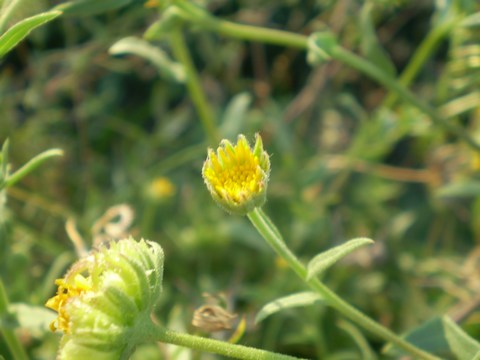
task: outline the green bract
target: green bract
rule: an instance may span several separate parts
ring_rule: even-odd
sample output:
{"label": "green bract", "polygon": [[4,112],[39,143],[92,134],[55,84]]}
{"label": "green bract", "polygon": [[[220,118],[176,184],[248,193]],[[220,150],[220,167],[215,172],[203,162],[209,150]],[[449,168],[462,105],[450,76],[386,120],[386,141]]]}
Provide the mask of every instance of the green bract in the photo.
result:
{"label": "green bract", "polygon": [[205,183],[215,201],[223,208],[229,212],[234,214],[245,215],[257,207],[261,207],[266,202],[266,193],[270,169],[270,163],[269,156],[263,148],[263,144],[260,135],[256,134],[256,141],[253,150],[246,139],[244,135],[239,135],[236,146],[232,144],[227,140],[223,140],[215,153],[212,149],[208,149],[208,156],[203,166],[202,173]]}
{"label": "green bract", "polygon": [[57,359],[120,359],[129,357],[137,345],[143,341],[145,326],[151,322],[150,315],[161,291],[162,285],[164,257],[162,248],[156,243],[143,240],[138,242],[130,238],[104,245],[88,257],[81,259],[75,263],[63,279],[57,279],[58,290],[56,295],[47,302],[46,306],[58,311],[58,319],[52,326],[52,330],[59,329],[64,331]]}

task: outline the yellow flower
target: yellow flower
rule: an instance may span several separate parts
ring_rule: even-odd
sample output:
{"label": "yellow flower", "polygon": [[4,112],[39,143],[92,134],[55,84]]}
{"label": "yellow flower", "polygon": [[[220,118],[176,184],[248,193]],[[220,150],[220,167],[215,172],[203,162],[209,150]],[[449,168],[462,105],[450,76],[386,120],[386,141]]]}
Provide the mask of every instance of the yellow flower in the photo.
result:
{"label": "yellow flower", "polygon": [[60,330],[64,331],[57,358],[70,360],[97,359],[102,360],[128,358],[138,344],[143,341],[142,329],[151,322],[150,316],[161,289],[163,274],[163,252],[159,244],[142,240],[138,242],[130,238],[101,245],[98,250],[76,262],[63,278],[55,280],[58,287],[56,295],[47,301],[46,306],[58,312],[58,319],[50,326],[53,331]]}
{"label": "yellow flower", "polygon": [[266,197],[266,192],[270,170],[270,163],[268,154],[264,151],[261,137],[256,133],[256,141],[253,150],[246,139],[244,135],[239,135],[236,145],[231,144],[227,139],[222,141],[216,153],[211,149],[208,150],[208,156],[203,166],[202,173],[205,183],[213,198],[219,205],[230,213],[244,215],[256,208],[261,206],[265,203]]}
{"label": "yellow flower", "polygon": [[91,282],[91,278],[86,278],[80,274],[75,274],[72,280],[68,279],[68,283],[65,278],[58,279],[54,282],[58,287],[57,294],[52,298],[48,300],[45,306],[53,310],[57,311],[58,314],[57,325],[55,325],[55,321],[50,324],[50,328],[53,332],[59,329],[69,334],[69,316],[65,305],[68,303],[69,299],[81,296],[92,289]]}

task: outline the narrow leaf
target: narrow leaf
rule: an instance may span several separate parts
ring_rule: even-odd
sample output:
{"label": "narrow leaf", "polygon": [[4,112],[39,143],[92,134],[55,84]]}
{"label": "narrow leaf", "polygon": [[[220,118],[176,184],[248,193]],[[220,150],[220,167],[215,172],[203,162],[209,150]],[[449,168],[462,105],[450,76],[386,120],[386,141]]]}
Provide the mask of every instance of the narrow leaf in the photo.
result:
{"label": "narrow leaf", "polygon": [[440,188],[436,192],[436,196],[445,198],[450,197],[465,197],[465,198],[478,196],[480,193],[480,181],[472,180],[464,181],[455,182],[451,184],[448,184]]}
{"label": "narrow leaf", "polygon": [[8,188],[15,184],[25,176],[34,170],[42,164],[47,160],[53,157],[63,156],[63,150],[59,149],[50,149],[39,154],[34,157],[7,178],[3,185]]}
{"label": "narrow leaf", "polygon": [[365,360],[377,360],[377,357],[363,334],[356,326],[349,322],[344,320],[339,320],[338,326],[350,335],[360,349],[362,355],[361,358]]}
{"label": "narrow leaf", "polygon": [[151,62],[158,69],[159,73],[172,80],[180,83],[185,81],[186,77],[185,72],[182,65],[173,61],[168,58],[167,54],[157,47],[144,40],[134,37],[128,37],[120,40],[110,47],[109,51],[111,55],[128,54],[133,54],[141,57]]}
{"label": "narrow leaf", "polygon": [[364,56],[377,66],[390,75],[395,77],[395,68],[391,60],[377,39],[376,33],[371,16],[371,13],[373,9],[373,4],[366,1],[360,13],[361,43],[361,50]]}
{"label": "narrow leaf", "polygon": [[236,134],[241,133],[241,129],[244,127],[245,119],[246,114],[250,106],[252,101],[252,97],[249,93],[244,92],[235,96],[228,104],[222,117],[221,126],[221,133],[223,138],[233,138]]}
{"label": "narrow leaf", "polygon": [[297,307],[302,307],[311,305],[317,302],[323,301],[322,297],[316,293],[307,291],[308,292],[303,292],[297,293],[280,298],[266,304],[262,308],[258,313],[255,319],[256,324],[262,321],[269,316],[277,312],[287,309]]}
{"label": "narrow leaf", "polygon": [[63,13],[59,11],[50,11],[33,16],[25,19],[19,22],[14,25],[3,34],[0,38],[0,58],[2,57],[11,50],[33,30],[38,27],[54,19]]}
{"label": "narrow leaf", "polygon": [[134,0],[79,0],[75,1],[70,1],[62,4],[56,7],[56,9],[60,10],[66,15],[83,16],[87,16],[104,13],[130,4]]}
{"label": "narrow leaf", "polygon": [[357,238],[349,241],[343,244],[328,250],[314,257],[309,263],[307,267],[307,280],[322,273],[338,261],[355,250],[363,246],[374,243],[374,241],[370,239],[366,238]]}

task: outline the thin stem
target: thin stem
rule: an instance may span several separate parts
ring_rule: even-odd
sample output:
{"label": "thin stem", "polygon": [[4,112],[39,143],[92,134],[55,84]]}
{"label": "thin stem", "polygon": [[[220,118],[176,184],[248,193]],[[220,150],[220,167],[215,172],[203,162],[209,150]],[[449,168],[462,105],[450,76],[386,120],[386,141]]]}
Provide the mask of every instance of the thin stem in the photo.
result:
{"label": "thin stem", "polygon": [[228,21],[215,19],[213,18],[212,20],[204,23],[209,30],[212,30],[220,34],[234,38],[245,40],[257,41],[277,45],[281,45],[301,49],[305,49],[307,44],[307,39],[305,36],[281,30],[265,28],[243,24],[239,24]]}
{"label": "thin stem", "polygon": [[[24,349],[16,335],[14,331],[4,328],[1,331],[8,347],[12,355],[15,360],[28,360],[28,357]],[[0,279],[0,319],[8,314],[8,300],[2,279]]]}
{"label": "thin stem", "polygon": [[[220,34],[239,39],[255,41],[297,48],[305,50],[310,50],[307,36],[297,34],[286,31],[272,29],[220,20],[211,15],[207,12],[189,2],[177,1],[176,5],[179,10],[179,14],[186,20],[199,25],[203,28],[214,31]],[[430,117],[434,123],[443,127],[455,134],[476,150],[480,152],[480,145],[470,137],[467,131],[462,128],[451,123],[441,116],[429,105],[421,100],[406,88],[403,84],[368,61],[337,45],[331,49],[329,56],[371,77],[387,88],[393,94],[411,104]],[[407,84],[413,79],[431,50],[456,22],[452,23],[447,23],[431,36],[422,48],[420,53],[414,58],[412,64],[405,75],[403,81]]]}
{"label": "thin stem", "polygon": [[198,76],[183,36],[181,29],[176,29],[171,32],[171,44],[173,52],[178,61],[180,61],[184,68],[187,76],[186,83],[189,92],[208,138],[210,144],[213,145],[218,143],[220,139],[217,129],[214,123],[214,118],[213,113],[207,101]]}
{"label": "thin stem", "polygon": [[12,186],[29,173],[35,169],[48,159],[52,157],[61,156],[63,155],[63,151],[59,149],[51,149],[37,155],[15,172],[6,178],[4,185],[7,188]]}
{"label": "thin stem", "polygon": [[424,351],[401,338],[390,330],[371,319],[345,301],[317,279],[306,280],[307,271],[305,267],[289,249],[283,240],[275,226],[261,208],[257,208],[247,215],[254,226],[277,254],[285,260],[296,274],[312,289],[324,298],[328,303],[331,306],[348,318],[372,333],[390,342],[419,359],[430,360],[437,360],[438,358]]}
{"label": "thin stem", "polygon": [[368,75],[383,85],[388,89],[396,93],[401,98],[414,106],[430,117],[430,118],[434,123],[443,127],[455,134],[462,139],[473,148],[480,152],[480,145],[472,138],[470,136],[466,130],[448,121],[439,115],[436,110],[426,103],[422,101],[394,78],[389,75],[368,61],[339,46],[335,46],[330,55],[337,60],[354,68]]}
{"label": "thin stem", "polygon": [[221,341],[173,331],[157,326],[152,329],[151,337],[156,340],[162,342],[186,347],[195,350],[213,353],[238,359],[251,360],[298,360],[298,358],[291,356],[275,353],[268,351],[230,343]]}
{"label": "thin stem", "polygon": [[[409,87],[412,82],[415,78],[420,70],[428,59],[438,46],[441,41],[448,35],[458,22],[457,18],[445,22],[442,24],[432,29],[416,50],[414,54],[403,72],[399,78],[399,82],[405,87]],[[390,91],[383,104],[384,107],[392,107],[398,99],[398,93]]]}
{"label": "thin stem", "polygon": [[236,23],[219,19],[211,15],[202,9],[188,2],[182,1],[176,3],[183,17],[190,21],[200,24],[205,29],[211,30],[223,35],[230,37],[244,40],[248,40],[278,45],[303,49],[307,49],[307,44],[308,38],[305,36],[286,31]]}

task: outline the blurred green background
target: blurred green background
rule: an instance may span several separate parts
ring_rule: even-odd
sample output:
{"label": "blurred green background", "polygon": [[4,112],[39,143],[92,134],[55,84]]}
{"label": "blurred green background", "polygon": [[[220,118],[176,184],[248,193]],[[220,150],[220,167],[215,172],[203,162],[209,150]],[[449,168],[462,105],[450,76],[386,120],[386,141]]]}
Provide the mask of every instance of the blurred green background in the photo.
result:
{"label": "blurred green background", "polygon": [[[354,339],[339,324],[340,317],[329,308],[317,306],[277,313],[258,325],[253,324],[254,315],[266,302],[305,288],[273,254],[246,219],[228,215],[215,205],[202,183],[201,169],[209,143],[184,84],[175,81],[151,62],[136,55],[110,55],[109,48],[122,38],[141,35],[160,16],[155,1],[136,1],[101,14],[62,16],[35,31],[0,61],[0,141],[10,138],[10,162],[15,169],[46,148],[62,148],[66,154],[45,164],[8,191],[8,203],[0,215],[5,229],[0,240],[0,272],[11,302],[41,306],[54,292],[53,279],[60,277],[77,256],[64,226],[70,217],[89,248],[94,237],[92,226],[111,206],[128,203],[135,213],[131,234],[159,242],[166,252],[164,291],[157,311],[158,319],[175,329],[197,332],[190,324],[193,310],[204,303],[202,293],[225,293],[232,311],[246,317],[248,326],[240,343],[309,358],[342,359],[362,358]],[[389,92],[361,73],[335,61],[313,67],[308,64],[305,51],[232,39],[186,25],[184,33],[221,136],[234,140],[239,132],[251,139],[259,131],[273,163],[266,211],[282,231],[290,247],[305,261],[324,250],[360,235],[375,239],[375,245],[355,253],[328,271],[324,280],[344,298],[399,334],[441,314],[450,314],[473,338],[480,338],[480,247],[480,157],[464,143],[406,102],[388,98]],[[202,2],[217,17],[308,35],[329,27],[345,47],[400,75],[431,35],[454,17],[464,18],[480,10],[477,0],[446,1],[211,0]],[[437,108],[448,121],[466,129],[473,138],[480,138],[480,25],[456,26],[436,37],[410,87],[417,97]],[[21,339],[33,359],[52,359],[59,339],[42,325],[21,331]],[[205,355],[172,352],[161,345],[141,348],[137,358],[209,358]],[[12,22],[52,8],[58,1],[30,0],[17,10]],[[173,58],[167,38],[151,43]],[[0,337],[0,354],[9,359],[8,351]],[[379,352],[383,343],[369,338],[371,346]]]}

